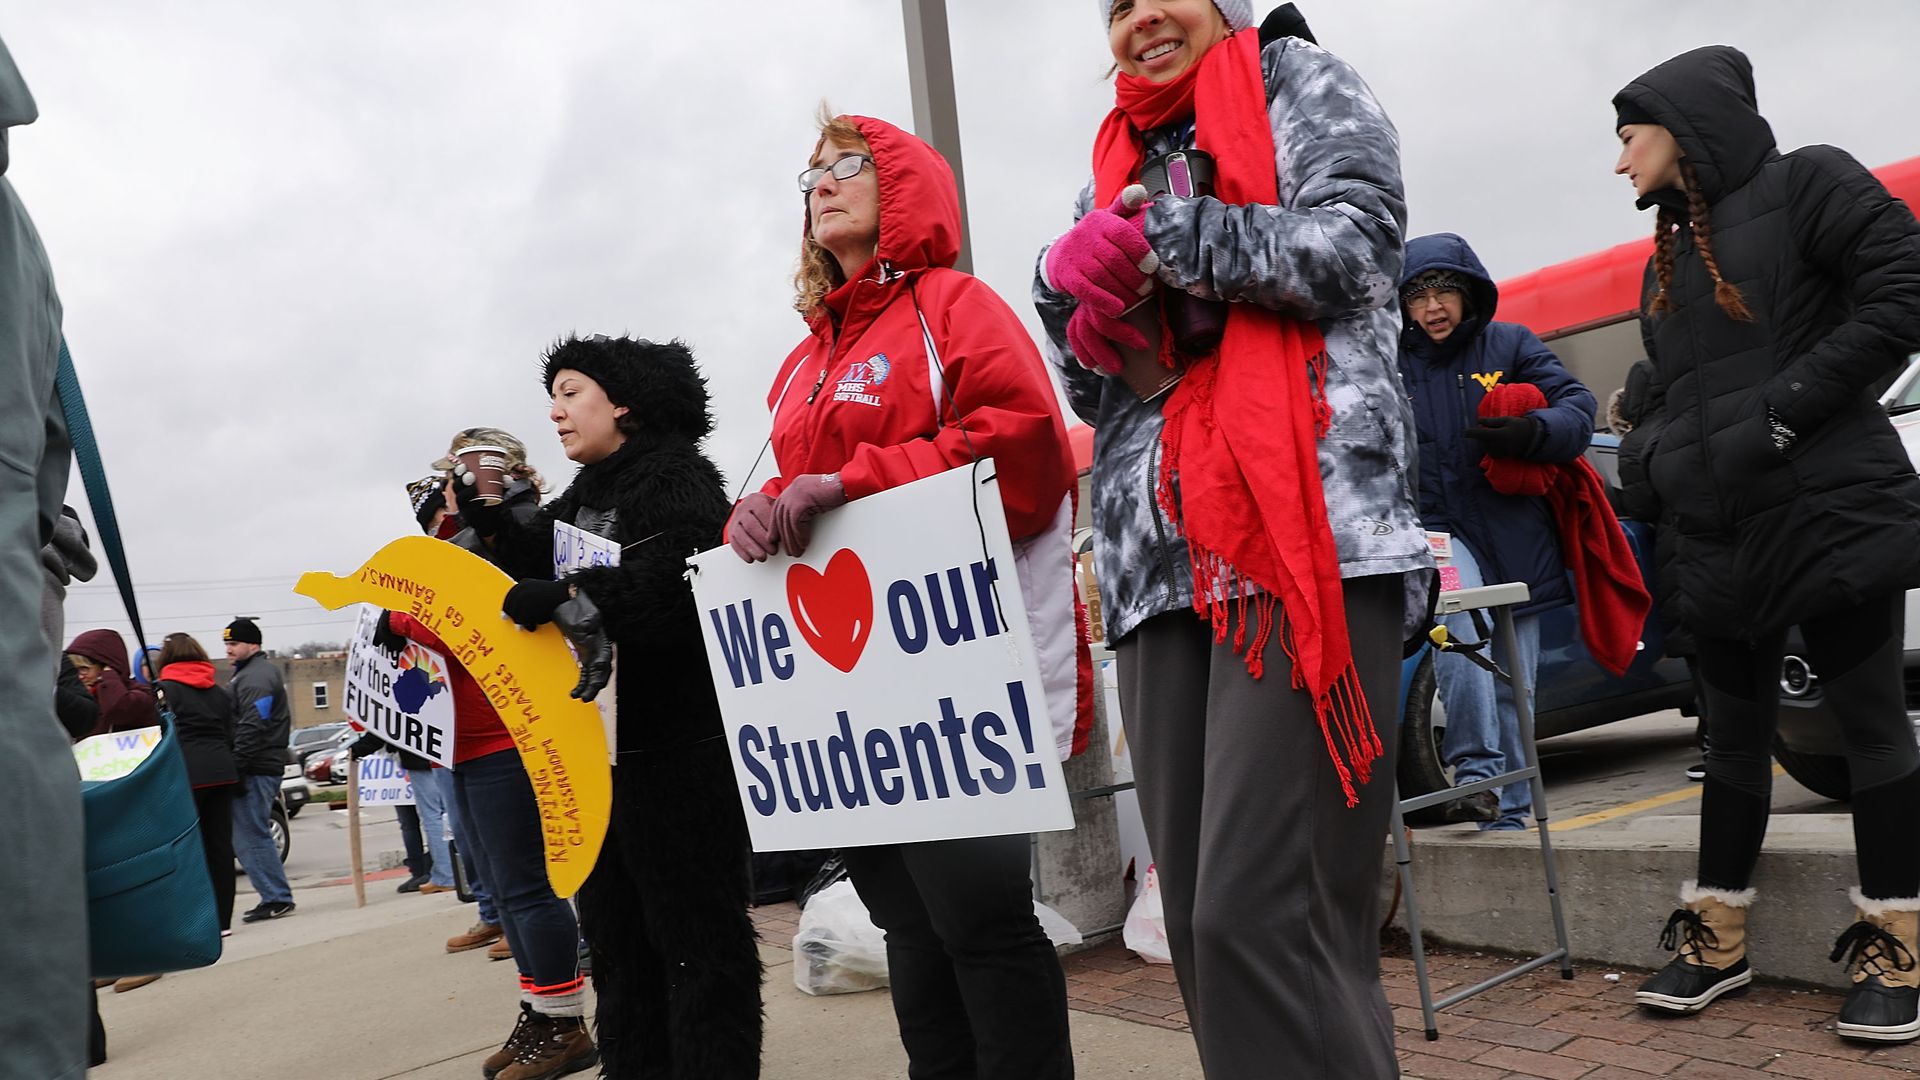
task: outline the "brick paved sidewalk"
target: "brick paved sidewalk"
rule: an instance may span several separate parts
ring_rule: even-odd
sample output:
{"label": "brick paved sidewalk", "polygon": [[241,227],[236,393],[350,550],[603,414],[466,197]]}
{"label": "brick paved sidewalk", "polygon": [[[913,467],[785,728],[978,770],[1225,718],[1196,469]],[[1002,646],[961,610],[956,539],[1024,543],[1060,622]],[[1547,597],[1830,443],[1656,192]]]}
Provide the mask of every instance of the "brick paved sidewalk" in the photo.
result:
{"label": "brick paved sidewalk", "polygon": [[[1410,955],[1402,938],[1383,960],[1383,979],[1394,1010],[1402,1070],[1422,1080],[1643,1080],[1650,1075],[1685,1080],[1786,1077],[1808,1080],[1898,1080],[1920,1076],[1920,1044],[1869,1049],[1839,1040],[1832,1030],[1841,995],[1825,991],[1758,985],[1745,997],[1723,999],[1701,1015],[1669,1019],[1646,1014],[1632,1004],[1632,991],[1646,972],[1577,964],[1575,980],[1565,981],[1551,968],[1490,991],[1438,1015],[1439,1041],[1426,1042]],[[1170,967],[1145,964],[1114,940],[1063,959],[1072,1008],[1172,1030],[1186,1030],[1188,1020]],[[1482,981],[1512,965],[1512,959],[1484,953],[1444,950],[1427,953],[1435,995]],[[798,924],[798,911],[789,903],[754,910],[765,942],[787,947]],[[1618,970],[1619,982],[1605,981],[1604,974]]]}

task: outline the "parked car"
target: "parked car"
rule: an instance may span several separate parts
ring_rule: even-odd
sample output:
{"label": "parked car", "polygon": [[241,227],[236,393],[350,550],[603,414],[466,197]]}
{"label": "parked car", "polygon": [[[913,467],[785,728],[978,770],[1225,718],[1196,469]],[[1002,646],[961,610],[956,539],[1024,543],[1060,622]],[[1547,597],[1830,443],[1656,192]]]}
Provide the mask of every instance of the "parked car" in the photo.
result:
{"label": "parked car", "polygon": [[301,765],[303,773],[308,759],[312,754],[334,747],[343,733],[351,733],[350,725],[344,722],[332,722],[293,730],[289,737],[289,748],[296,762]]}
{"label": "parked car", "polygon": [[[301,771],[297,761],[289,760],[284,769],[281,790],[281,798],[289,818],[296,816],[312,798],[311,787]],[[288,757],[292,757],[291,750]]]}
{"label": "parked car", "polygon": [[[311,755],[307,760],[305,775],[308,780],[329,785],[344,783],[344,761],[347,756],[347,747],[334,747]],[[335,769],[336,760],[343,765],[336,779]]]}

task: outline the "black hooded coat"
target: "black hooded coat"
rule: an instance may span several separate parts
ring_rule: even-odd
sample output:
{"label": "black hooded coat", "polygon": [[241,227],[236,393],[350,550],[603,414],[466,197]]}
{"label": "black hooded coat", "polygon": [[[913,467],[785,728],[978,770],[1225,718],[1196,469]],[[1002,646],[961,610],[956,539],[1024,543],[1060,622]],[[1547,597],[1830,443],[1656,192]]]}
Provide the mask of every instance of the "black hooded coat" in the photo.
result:
{"label": "black hooded coat", "polygon": [[[1676,236],[1667,312],[1642,318],[1643,339],[1666,393],[1667,421],[1648,452],[1648,473],[1660,505],[1660,595],[1683,624],[1704,636],[1759,636],[1920,584],[1920,480],[1871,389],[1920,347],[1920,223],[1863,166],[1834,146],[1810,146],[1781,155],[1757,106],[1751,64],[1737,49],[1714,45],[1677,56],[1634,80],[1615,98],[1646,112],[1673,134],[1709,208],[1710,244],[1724,278],[1740,288],[1754,321],[1737,322],[1714,305],[1714,282],[1686,226]],[[1684,194],[1665,190],[1640,201],[1687,216]],[[1769,412],[1797,435],[1783,454],[1772,445]],[[1643,301],[1658,287],[1651,262]]]}
{"label": "black hooded coat", "polygon": [[761,1041],[761,966],[750,916],[749,841],[691,589],[685,578],[687,556],[718,546],[731,506],[719,472],[698,448],[712,426],[705,384],[685,346],[615,339],[562,342],[550,355],[547,374],[571,367],[596,379],[615,404],[629,408],[624,445],[606,458],[581,467],[570,487],[527,521],[520,516],[495,539],[504,569],[519,578],[553,578],[553,524],[559,520],[621,544],[621,565],[580,570],[567,578],[596,603],[617,653],[617,751],[610,828],[598,862],[578,897],[583,929],[592,954],[604,1075],[740,1080],[758,1075]]}

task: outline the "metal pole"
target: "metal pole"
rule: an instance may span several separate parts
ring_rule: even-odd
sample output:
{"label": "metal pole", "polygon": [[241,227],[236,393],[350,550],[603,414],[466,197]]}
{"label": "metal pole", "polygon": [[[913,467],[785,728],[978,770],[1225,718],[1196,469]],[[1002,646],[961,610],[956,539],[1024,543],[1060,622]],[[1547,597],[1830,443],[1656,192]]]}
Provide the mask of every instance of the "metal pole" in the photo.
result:
{"label": "metal pole", "polygon": [[960,252],[954,267],[963,272],[972,273],[966,195],[945,0],[902,0],[915,131],[945,157],[954,172],[961,212]]}

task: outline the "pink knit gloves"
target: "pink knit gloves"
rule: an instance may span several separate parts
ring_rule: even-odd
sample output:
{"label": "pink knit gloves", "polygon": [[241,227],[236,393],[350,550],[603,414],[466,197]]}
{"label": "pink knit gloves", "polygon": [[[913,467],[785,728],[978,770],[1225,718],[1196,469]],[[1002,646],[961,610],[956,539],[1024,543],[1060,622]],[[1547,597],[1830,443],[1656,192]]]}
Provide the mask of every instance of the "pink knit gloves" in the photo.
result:
{"label": "pink knit gloves", "polygon": [[1067,327],[1068,344],[1084,367],[1108,374],[1118,374],[1122,363],[1113,345],[1116,341],[1138,349],[1148,345],[1140,333],[1119,317],[1152,292],[1159,261],[1143,235],[1145,189],[1135,184],[1121,193],[1108,208],[1088,212],[1048,250],[1045,264],[1046,276],[1053,289],[1072,295],[1080,302]]}

